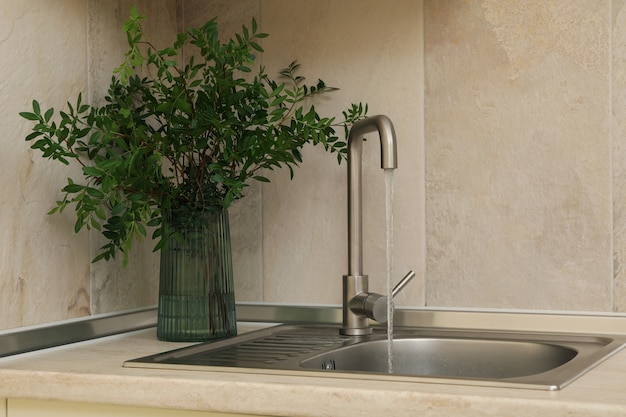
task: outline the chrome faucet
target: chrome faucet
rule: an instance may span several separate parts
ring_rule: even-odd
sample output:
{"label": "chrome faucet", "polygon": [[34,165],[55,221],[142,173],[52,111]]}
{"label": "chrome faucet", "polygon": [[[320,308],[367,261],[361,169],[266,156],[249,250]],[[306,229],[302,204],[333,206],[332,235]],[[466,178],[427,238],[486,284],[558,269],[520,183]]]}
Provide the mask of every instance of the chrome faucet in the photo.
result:
{"label": "chrome faucet", "polygon": [[[377,115],[354,123],[350,131],[348,139],[348,253],[349,264],[348,274],[343,276],[343,326],[341,330],[341,334],[358,336],[372,333],[372,329],[369,325],[369,318],[384,323],[387,319],[387,297],[377,294],[368,292],[368,276],[363,274],[362,206],[362,147],[364,136],[370,133],[378,133],[381,145],[381,168],[387,170],[397,168],[397,150],[395,132],[392,122],[387,116]],[[396,295],[415,275],[411,270],[396,286],[392,292],[392,296]]]}

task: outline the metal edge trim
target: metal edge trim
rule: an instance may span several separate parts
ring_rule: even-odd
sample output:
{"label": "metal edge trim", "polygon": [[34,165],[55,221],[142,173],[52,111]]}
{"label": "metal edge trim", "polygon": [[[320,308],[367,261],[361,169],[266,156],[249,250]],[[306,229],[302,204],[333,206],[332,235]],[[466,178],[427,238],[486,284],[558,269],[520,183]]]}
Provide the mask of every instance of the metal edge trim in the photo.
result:
{"label": "metal edge trim", "polygon": [[[615,313],[580,312],[505,310],[471,310],[422,307],[400,307],[395,309],[394,325],[412,327],[460,328],[477,330],[506,331],[554,332],[565,333],[584,333],[592,335],[603,335],[607,334],[626,335],[626,315]],[[237,303],[237,317],[239,321],[296,324],[329,324],[340,325],[342,321],[342,307],[338,305],[295,305],[247,302],[249,303]],[[370,324],[376,325],[375,321]]]}
{"label": "metal edge trim", "polygon": [[144,308],[129,310],[113,313],[91,316],[59,322],[0,332],[0,357],[3,357],[74,343],[156,326],[156,307],[150,307]]}
{"label": "metal edge trim", "polygon": [[[421,308],[397,308],[393,324],[397,326],[459,328],[482,330],[522,331],[626,335],[626,315],[606,313],[587,313],[535,312],[529,311],[441,309]],[[13,355],[144,329],[156,326],[157,318],[157,306],[151,306],[142,308],[86,317],[59,322],[0,331],[0,358]],[[245,302],[238,302],[236,312],[238,321],[243,322],[298,324],[323,324],[340,325],[342,321],[342,308],[338,305],[297,305]]]}
{"label": "metal edge trim", "polygon": [[341,306],[316,306],[298,305],[255,303],[237,303],[237,307],[236,312],[238,321],[245,322],[262,322],[273,323],[296,324],[310,323],[315,324],[342,324],[342,310]]}

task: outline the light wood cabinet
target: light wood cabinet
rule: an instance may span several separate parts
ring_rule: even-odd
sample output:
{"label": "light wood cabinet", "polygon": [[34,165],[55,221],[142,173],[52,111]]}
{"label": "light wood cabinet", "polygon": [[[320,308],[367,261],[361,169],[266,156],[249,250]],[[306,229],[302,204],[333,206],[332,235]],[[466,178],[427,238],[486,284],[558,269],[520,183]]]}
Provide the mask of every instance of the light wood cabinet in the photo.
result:
{"label": "light wood cabinet", "polygon": [[250,415],[217,413],[212,412],[166,409],[97,404],[21,399],[3,399],[4,407],[0,407],[0,417],[254,417]]}

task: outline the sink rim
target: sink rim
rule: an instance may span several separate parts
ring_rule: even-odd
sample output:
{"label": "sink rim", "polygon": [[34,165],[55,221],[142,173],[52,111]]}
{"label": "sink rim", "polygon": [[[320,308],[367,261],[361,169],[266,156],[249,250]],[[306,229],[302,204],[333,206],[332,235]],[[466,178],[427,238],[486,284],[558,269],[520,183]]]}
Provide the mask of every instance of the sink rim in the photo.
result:
{"label": "sink rim", "polygon": [[503,380],[513,378],[539,375],[565,365],[582,352],[587,353],[591,348],[586,343],[558,343],[546,340],[506,340],[491,338],[477,338],[453,336],[431,336],[417,337],[407,335],[394,338],[392,351],[393,357],[393,371],[388,371],[388,340],[378,339],[344,346],[306,358],[299,363],[302,368],[331,372],[386,373],[405,376],[436,377]]}
{"label": "sink rim", "polygon": [[[555,368],[535,375],[497,379],[489,379],[441,376],[420,376],[357,371],[342,371],[326,372],[320,369],[305,368],[299,365],[304,361],[339,348],[386,338],[386,327],[375,327],[373,335],[356,337],[339,335],[339,325],[297,324],[282,324],[224,339],[197,344],[186,347],[126,361],[122,366],[127,367],[246,373],[253,373],[321,377],[331,377],[347,379],[362,379],[364,375],[368,375],[368,379],[377,380],[428,383],[435,383],[549,390],[561,389],[622,349],[626,343],[626,336],[620,335],[504,331],[500,330],[488,331],[484,330],[440,328],[432,327],[399,327],[394,330],[394,338],[402,338],[409,334],[419,333],[421,337],[449,338],[462,333],[464,339],[518,341],[536,343],[546,343],[572,347],[579,350],[579,354],[569,361]],[[249,366],[182,363],[182,358],[188,358],[206,352],[214,352],[275,336],[290,333],[299,336],[332,336],[339,341],[330,346],[322,347],[317,352],[300,354],[282,359],[279,364],[256,364]]]}

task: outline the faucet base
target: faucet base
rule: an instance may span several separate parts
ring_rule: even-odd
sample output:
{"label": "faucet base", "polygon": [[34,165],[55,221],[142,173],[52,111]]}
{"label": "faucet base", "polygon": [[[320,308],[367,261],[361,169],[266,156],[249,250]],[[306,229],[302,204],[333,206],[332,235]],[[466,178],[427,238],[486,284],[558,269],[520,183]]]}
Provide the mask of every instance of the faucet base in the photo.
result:
{"label": "faucet base", "polygon": [[368,275],[343,275],[343,326],[340,332],[342,335],[356,336],[372,334],[373,330],[369,325],[369,318],[354,311],[351,307],[354,305],[353,300],[360,294],[367,293],[368,287]]}
{"label": "faucet base", "polygon": [[340,334],[346,336],[365,336],[373,334],[373,329],[370,327],[364,328],[366,329],[358,328],[353,329],[347,328],[343,328],[340,330]]}

